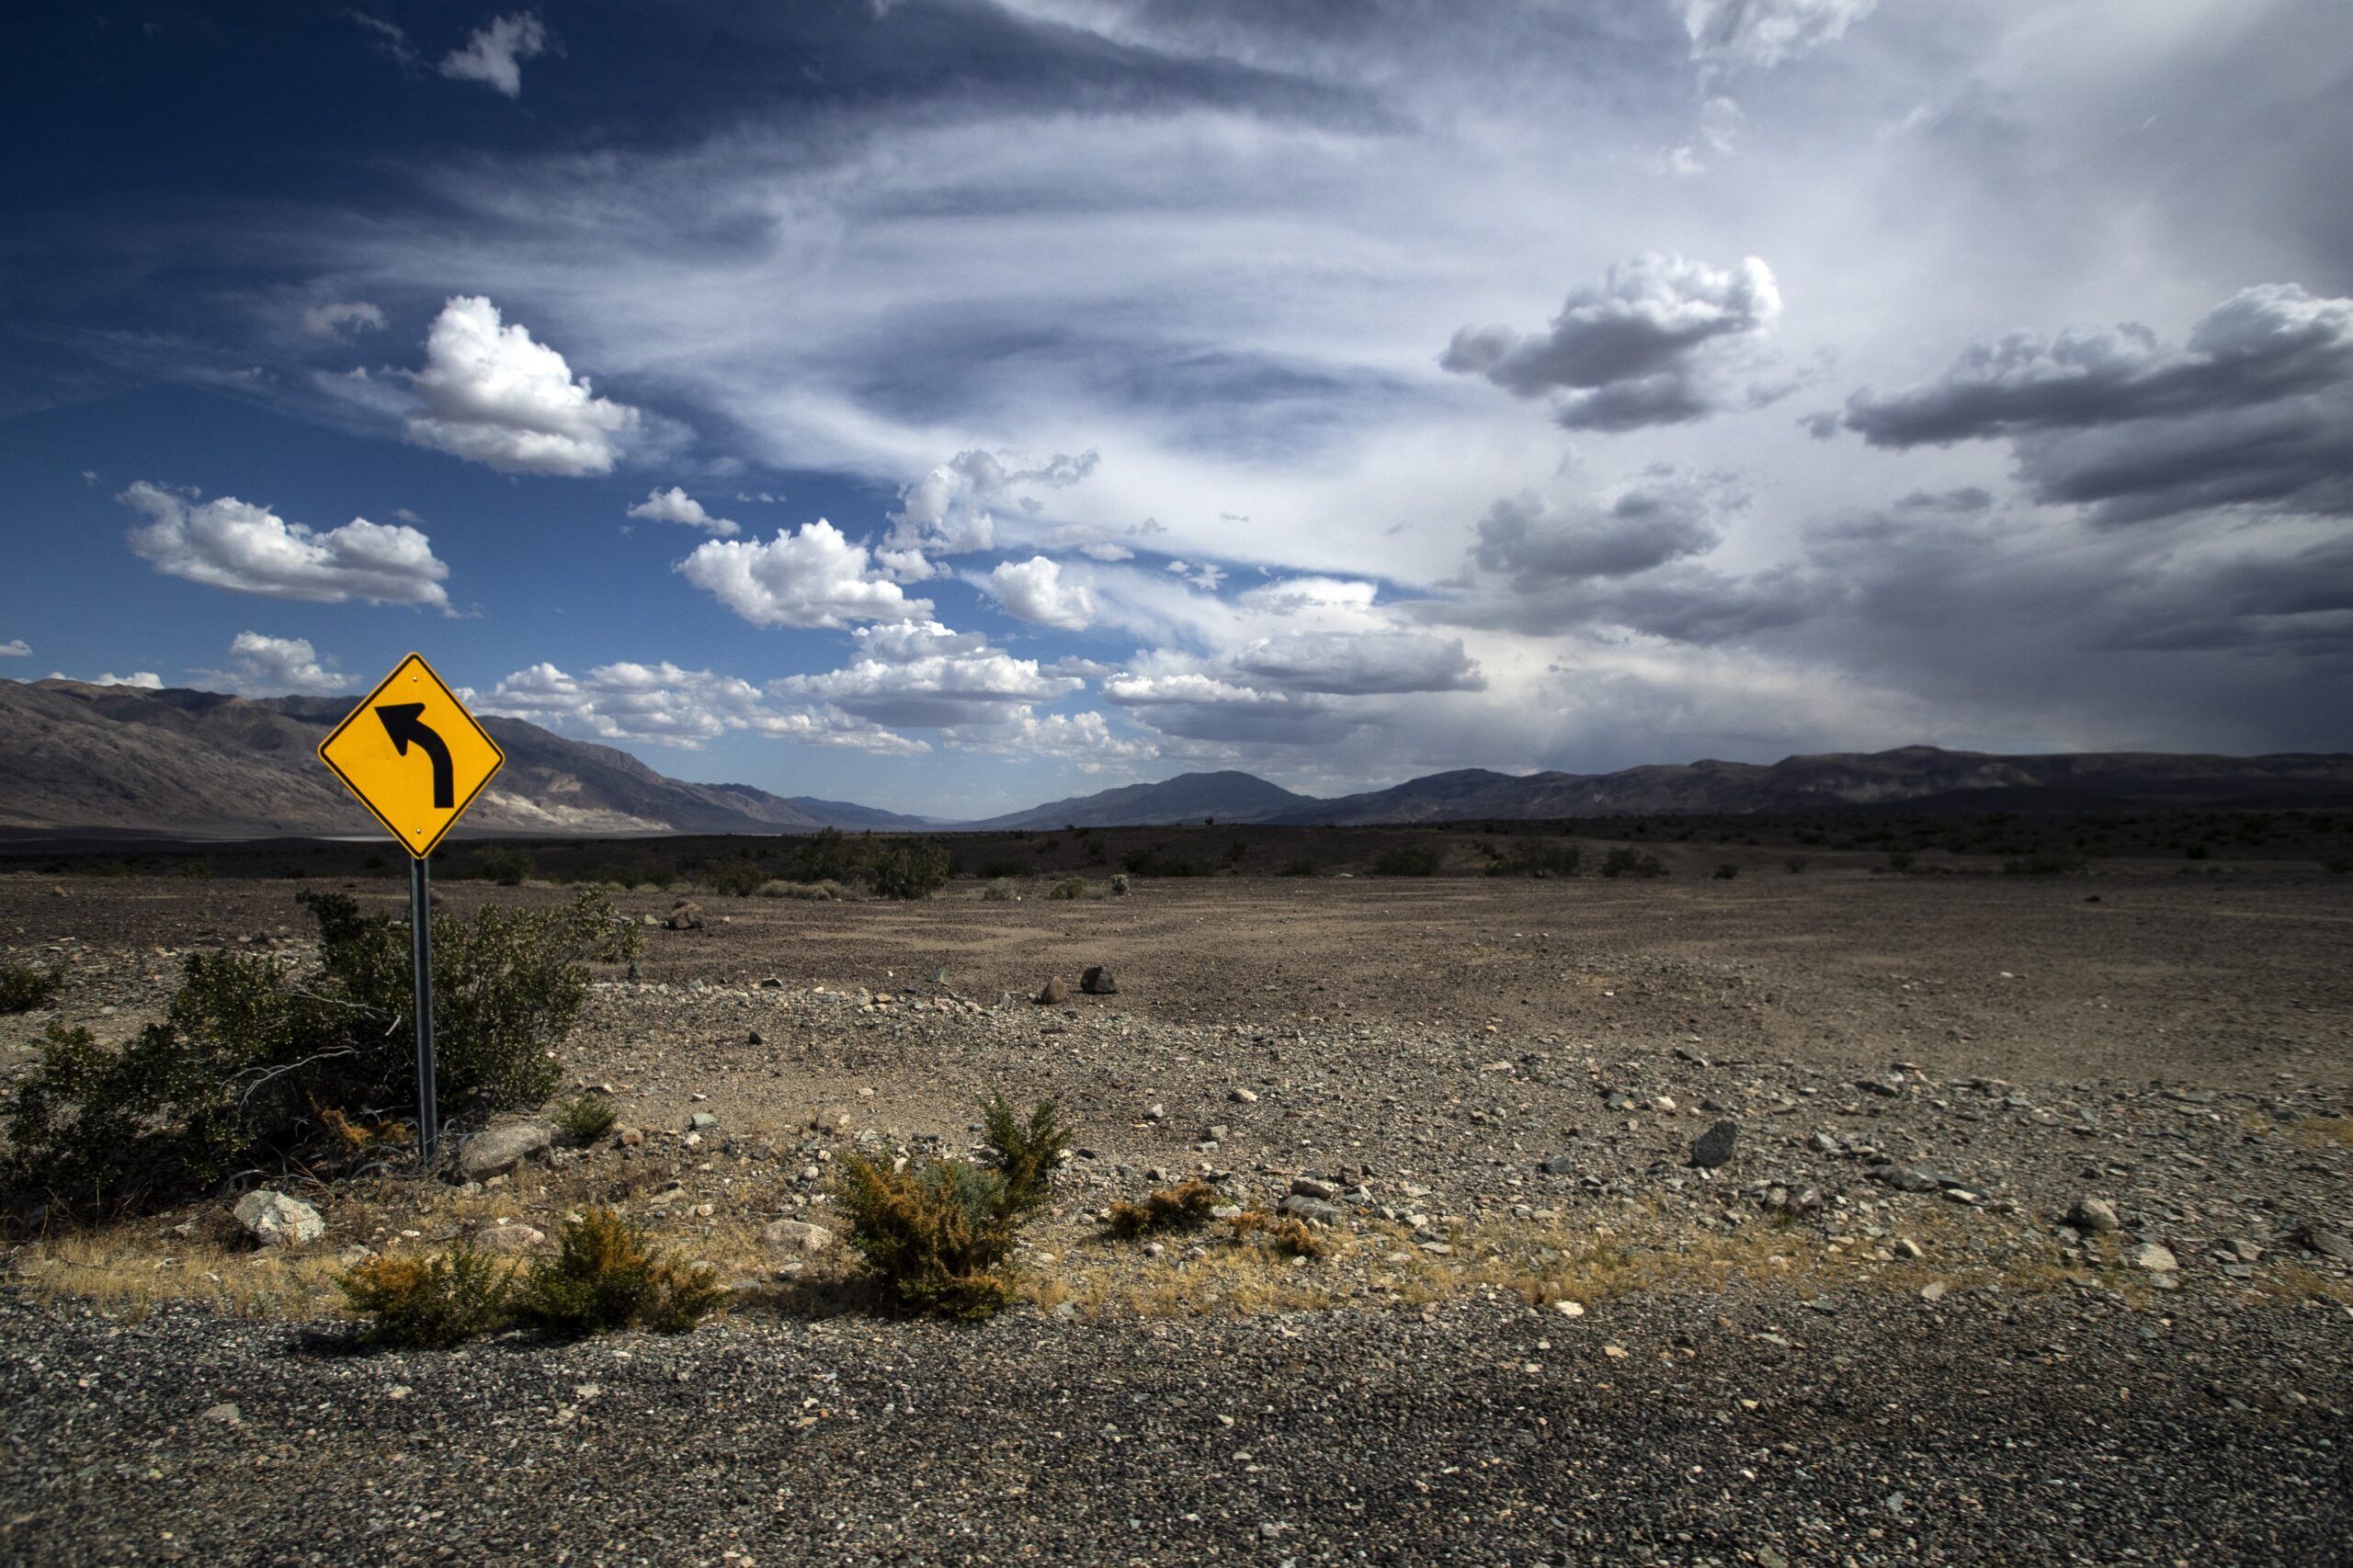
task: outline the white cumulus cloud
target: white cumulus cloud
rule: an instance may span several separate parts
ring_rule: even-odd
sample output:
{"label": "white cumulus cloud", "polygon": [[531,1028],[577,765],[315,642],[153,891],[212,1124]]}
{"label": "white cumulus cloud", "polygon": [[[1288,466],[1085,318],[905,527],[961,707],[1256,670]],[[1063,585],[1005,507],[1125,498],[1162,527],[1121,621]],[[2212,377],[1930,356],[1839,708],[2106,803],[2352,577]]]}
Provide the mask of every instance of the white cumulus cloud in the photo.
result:
{"label": "white cumulus cloud", "polygon": [[609,472],[627,440],[642,427],[642,415],[633,407],[596,396],[586,378],[574,378],[562,353],[535,340],[521,324],[503,324],[500,310],[484,296],[449,298],[428,333],[426,368],[411,379],[425,403],[407,421],[407,435],[415,442],[506,472],[579,476]]}
{"label": "white cumulus cloud", "polygon": [[1092,622],[1095,608],[1091,594],[1082,582],[1063,582],[1060,563],[1041,555],[1022,562],[1004,562],[995,566],[983,585],[1013,616],[1028,621],[1065,630],[1083,630]]}
{"label": "white cumulus cloud", "polygon": [[707,540],[676,568],[754,625],[837,628],[857,620],[893,621],[929,617],[932,608],[929,600],[909,598],[896,582],[888,579],[865,546],[850,540],[823,518],[792,531],[779,529],[771,540]]}
{"label": "white cumulus cloud", "polygon": [[449,78],[481,83],[511,98],[518,97],[521,90],[520,62],[537,57],[548,48],[549,40],[545,28],[533,12],[496,17],[473,32],[464,46],[449,53],[437,66],[441,74]]}
{"label": "white cumulus cloud", "polygon": [[928,751],[927,744],[897,734],[825,705],[776,705],[750,682],[706,670],[690,670],[666,661],[653,665],[624,661],[596,667],[577,677],[545,661],[503,677],[478,702],[483,710],[524,718],[552,729],[605,740],[653,744],[694,750],[732,732],[894,755]]}
{"label": "white cumulus cloud", "polygon": [[769,683],[769,692],[784,698],[824,699],[857,716],[886,725],[947,728],[1014,722],[1028,712],[1030,704],[1056,700],[1084,688],[1085,680],[1047,671],[1034,659],[1020,658],[991,647],[980,633],[959,633],[934,620],[861,628],[854,634],[858,651],[850,664],[831,672],[789,676]]}
{"label": "white cumulus cloud", "polygon": [[241,695],[325,694],[350,689],[355,682],[333,666],[333,660],[321,660],[311,642],[301,638],[281,638],[247,631],[239,632],[231,642],[231,666],[223,670],[199,669],[189,672],[212,686]]}
{"label": "white cumulus cloud", "polygon": [[30,646],[25,640],[18,638],[0,643],[0,657],[28,657],[32,651]]}
{"label": "white cumulus cloud", "polygon": [[740,525],[732,519],[711,515],[701,504],[676,485],[665,490],[650,491],[646,500],[629,508],[627,516],[642,519],[667,522],[699,528],[718,536],[732,537],[740,532]]}
{"label": "white cumulus cloud", "polygon": [[165,574],[216,587],[277,598],[334,603],[352,599],[447,608],[447,565],[434,556],[427,535],[406,525],[380,525],[360,517],[324,533],[283,519],[266,507],[226,496],[207,502],[142,481],[118,497],[150,519],[128,536],[133,551]]}

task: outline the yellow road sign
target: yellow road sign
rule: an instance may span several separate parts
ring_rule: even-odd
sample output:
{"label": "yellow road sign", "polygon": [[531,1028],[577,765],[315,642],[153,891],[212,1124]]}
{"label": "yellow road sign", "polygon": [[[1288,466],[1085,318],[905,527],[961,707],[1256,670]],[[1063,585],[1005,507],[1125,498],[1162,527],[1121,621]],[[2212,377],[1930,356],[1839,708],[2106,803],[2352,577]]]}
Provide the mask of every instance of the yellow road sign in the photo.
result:
{"label": "yellow road sign", "polygon": [[504,754],[476,719],[419,654],[409,654],[317,748],[320,758],[416,858],[426,857],[504,764]]}

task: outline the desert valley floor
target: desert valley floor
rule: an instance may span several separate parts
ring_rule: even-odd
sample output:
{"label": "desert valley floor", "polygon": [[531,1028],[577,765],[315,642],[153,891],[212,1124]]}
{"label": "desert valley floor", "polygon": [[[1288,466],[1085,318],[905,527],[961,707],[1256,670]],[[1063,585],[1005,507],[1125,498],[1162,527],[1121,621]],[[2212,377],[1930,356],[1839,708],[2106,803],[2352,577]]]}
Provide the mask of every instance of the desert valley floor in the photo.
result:
{"label": "desert valley floor", "polygon": [[[326,1238],[290,1256],[243,1249],[219,1202],[14,1247],[0,1310],[0,1555],[17,1561],[1315,1563],[2338,1562],[2353,1524],[2353,878],[2295,869],[2115,865],[2092,877],[1902,876],[1759,860],[1735,880],[1142,880],[1130,898],[984,903],[970,881],[925,903],[702,898],[702,930],[649,929],[638,980],[603,970],[568,1054],[566,1086],[607,1085],[642,1143],[558,1152],[483,1185],[389,1178],[297,1189],[325,1216]],[[613,1201],[735,1286],[734,1305],[694,1333],[551,1346],[515,1335],[438,1354],[357,1346],[330,1278],[351,1257],[558,1220],[585,1201]],[[1061,1103],[1074,1153],[1019,1261],[1024,1304],[985,1324],[892,1321],[859,1305],[842,1248],[779,1244],[778,1219],[828,1222],[827,1168],[845,1150],[963,1151],[984,1092]],[[119,1039],[163,1007],[185,952],[228,944],[301,960],[309,932],[288,881],[70,878],[0,876],[0,957],[69,969],[54,1008],[0,1020],[0,1071],[20,1075],[52,1017]],[[1105,1236],[1108,1204],[1200,1174],[1238,1202],[1288,1203],[1315,1220],[1328,1256],[1299,1261],[1208,1231],[1146,1246]],[[450,909],[569,894],[465,882],[440,889]],[[1694,1142],[1724,1121],[1737,1130],[1723,1164],[1694,1164]],[[661,918],[671,894],[617,893],[624,914]],[[398,908],[398,882],[357,883],[369,907]],[[1074,992],[1058,1006],[1032,1000],[1053,974]],[[1099,964],[1117,994],[1078,992]]]}

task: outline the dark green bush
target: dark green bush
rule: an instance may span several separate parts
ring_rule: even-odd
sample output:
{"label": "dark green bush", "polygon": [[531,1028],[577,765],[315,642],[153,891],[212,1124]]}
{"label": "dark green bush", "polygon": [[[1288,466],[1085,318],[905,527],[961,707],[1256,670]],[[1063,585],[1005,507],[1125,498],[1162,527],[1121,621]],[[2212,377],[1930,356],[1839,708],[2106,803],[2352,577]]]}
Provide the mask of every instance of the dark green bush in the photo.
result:
{"label": "dark green bush", "polygon": [[1714,880],[1736,880],[1740,870],[1736,864],[1725,863],[1718,866],[1712,873]]}
{"label": "dark green bush", "polygon": [[1300,857],[1286,862],[1281,873],[1284,877],[1311,878],[1319,875],[1322,868],[1320,862],[1311,858]]}
{"label": "dark green bush", "polygon": [[738,897],[750,897],[770,880],[768,871],[748,856],[736,855],[704,865],[699,877],[713,892]]}
{"label": "dark green bush", "polygon": [[[141,1207],[209,1187],[242,1162],[334,1155],[333,1118],[352,1123],[413,1102],[414,1034],[409,929],[383,914],[363,916],[346,894],[299,894],[320,930],[319,966],[297,970],[280,959],[222,951],[190,955],[165,1020],[120,1046],[98,1046],[85,1031],[53,1028],[9,1116],[1,1183],[77,1212]],[[540,1105],[562,1075],[557,1055],[585,1000],[585,958],[634,959],[641,945],[636,927],[617,923],[608,900],[590,892],[563,911],[486,909],[471,917],[434,915],[435,1017],[443,1113]]]}
{"label": "dark green bush", "polygon": [[610,1099],[601,1095],[590,1094],[557,1103],[554,1119],[558,1129],[572,1144],[584,1147],[598,1142],[610,1133],[618,1120],[618,1109]]}
{"label": "dark green bush", "polygon": [[684,1333],[725,1300],[725,1290],[709,1271],[686,1266],[652,1249],[644,1232],[608,1208],[593,1208],[563,1227],[556,1256],[536,1261],[517,1289],[515,1315],[541,1331],[559,1337],[581,1337],[640,1326],[666,1334]]}
{"label": "dark green bush", "polygon": [[[796,842],[790,853],[793,881],[858,882],[882,897],[920,900],[946,885],[954,860],[948,848],[932,839],[864,834],[853,837],[829,827],[812,836]],[[1016,865],[993,870],[984,867],[983,875],[1019,875],[1026,868]]]}
{"label": "dark green bush", "polygon": [[62,965],[54,965],[45,971],[13,962],[0,963],[0,1014],[21,1014],[48,1004],[61,986],[64,972]]}
{"label": "dark green bush", "polygon": [[388,1254],[370,1258],[336,1278],[350,1308],[373,1319],[366,1337],[380,1343],[426,1348],[447,1347],[507,1325],[513,1316],[514,1283],[499,1260],[462,1244],[446,1256],[432,1260]]}
{"label": "dark green bush", "polygon": [[1011,1302],[1014,1293],[1000,1271],[1020,1226],[1051,1196],[1051,1176],[1065,1135],[1052,1101],[1040,1102],[1025,1119],[998,1096],[983,1108],[994,1167],[949,1157],[902,1167],[855,1153],[843,1160],[834,1191],[851,1224],[850,1240],[863,1258],[881,1302],[892,1310],[937,1312],[965,1319],[989,1316]]}
{"label": "dark green bush", "polygon": [[481,869],[482,878],[501,886],[518,887],[536,871],[536,860],[529,852],[514,846],[499,846],[490,849],[483,858]]}
{"label": "dark green bush", "polygon": [[1600,874],[1607,879],[1631,875],[1639,878],[1654,878],[1666,875],[1666,869],[1654,855],[1637,851],[1629,846],[1610,849],[1605,856],[1600,867]]}
{"label": "dark green bush", "polygon": [[1049,889],[1046,896],[1051,900],[1072,901],[1084,900],[1091,896],[1091,885],[1085,876],[1073,875],[1063,879]]}
{"label": "dark green bush", "polygon": [[1439,856],[1435,850],[1418,846],[1402,846],[1383,851],[1373,860],[1372,870],[1375,875],[1386,877],[1427,877],[1435,875],[1439,866]]}

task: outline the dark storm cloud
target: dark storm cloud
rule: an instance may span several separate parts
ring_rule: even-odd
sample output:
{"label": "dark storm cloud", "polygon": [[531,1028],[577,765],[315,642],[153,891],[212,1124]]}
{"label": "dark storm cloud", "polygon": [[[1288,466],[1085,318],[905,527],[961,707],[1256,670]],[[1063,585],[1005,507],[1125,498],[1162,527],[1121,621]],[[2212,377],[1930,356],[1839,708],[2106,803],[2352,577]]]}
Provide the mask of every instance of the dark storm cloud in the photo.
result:
{"label": "dark storm cloud", "polygon": [[1606,507],[1552,509],[1532,492],[1496,500],[1478,525],[1472,560],[1486,572],[1505,574],[1525,591],[1563,578],[1616,577],[1643,573],[1678,558],[1703,553],[1718,545],[1722,536],[1716,507],[1706,493],[1692,483],[1662,476],[1646,485],[1629,489]]}
{"label": "dark storm cloud", "polygon": [[2221,507],[2254,506],[2289,513],[2353,515],[2353,383],[2342,392],[2268,407],[2229,411],[2202,417],[2141,421],[2117,427],[2031,437],[2018,442],[2019,472],[2044,502],[2091,506],[2094,522],[2119,526]]}
{"label": "dark storm cloud", "polygon": [[1740,400],[1711,373],[1703,354],[1711,343],[1762,332],[1779,316],[1781,303],[1770,269],[1753,256],[1728,270],[1678,256],[1651,255],[1609,270],[1600,283],[1574,290],[1545,332],[1529,335],[1503,326],[1459,329],[1438,362],[1445,369],[1483,377],[1522,399],[1557,394],[1556,417],[1566,427],[1613,431],[1691,421]]}
{"label": "dark storm cloud", "polygon": [[1298,692],[1355,696],[1484,689],[1487,684],[1459,639],[1442,639],[1421,632],[1296,632],[1259,641],[1245,650],[1234,663],[1241,676]]}
{"label": "dark storm cloud", "polygon": [[1881,397],[1866,389],[1849,398],[1844,423],[1874,446],[1898,448],[2228,412],[2353,384],[2353,300],[2315,298],[2296,285],[2264,285],[2241,291],[2198,324],[2184,351],[2164,350],[2149,328],[2130,323],[2104,332],[2064,332],[2052,338],[2020,332],[1972,347],[1942,377],[1923,386]]}

